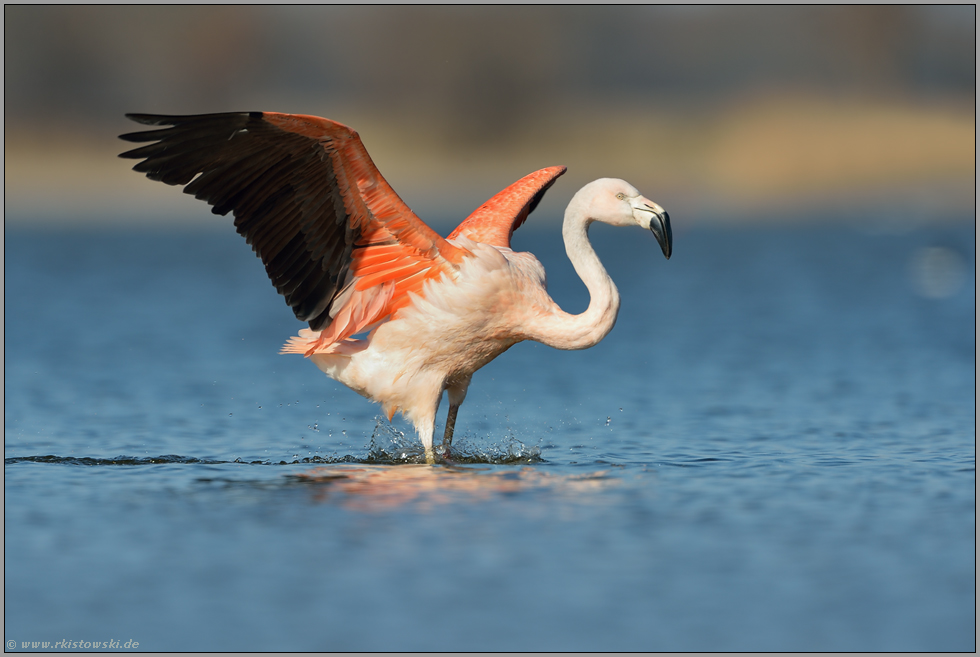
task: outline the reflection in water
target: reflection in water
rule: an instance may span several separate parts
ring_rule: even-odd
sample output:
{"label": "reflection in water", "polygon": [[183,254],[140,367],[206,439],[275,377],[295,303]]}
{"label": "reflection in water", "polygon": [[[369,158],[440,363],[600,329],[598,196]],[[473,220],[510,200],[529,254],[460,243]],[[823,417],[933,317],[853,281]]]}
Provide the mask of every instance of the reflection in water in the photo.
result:
{"label": "reflection in water", "polygon": [[545,473],[527,466],[518,470],[492,471],[483,468],[435,467],[424,465],[383,466],[337,464],[290,476],[295,482],[312,485],[314,500],[334,502],[348,508],[365,511],[385,510],[409,504],[423,511],[454,502],[485,501],[495,496],[544,490],[584,502],[591,495],[615,485],[616,480],[609,477],[606,470],[582,475],[560,475]]}

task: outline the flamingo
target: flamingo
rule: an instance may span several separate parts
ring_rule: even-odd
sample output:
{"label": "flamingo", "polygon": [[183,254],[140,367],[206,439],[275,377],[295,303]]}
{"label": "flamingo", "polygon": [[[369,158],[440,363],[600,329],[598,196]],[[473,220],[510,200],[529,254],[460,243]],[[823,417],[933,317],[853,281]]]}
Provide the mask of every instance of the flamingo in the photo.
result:
{"label": "flamingo", "polygon": [[650,229],[668,260],[673,249],[669,214],[624,180],[605,178],[587,184],[573,196],[565,211],[562,232],[568,257],[591,295],[586,312],[568,315],[547,295],[545,269],[532,254],[512,251],[511,238],[566,167],[554,165],[529,174],[490,198],[444,239],[420,219],[392,189],[371,160],[358,134],[346,125],[316,116],[263,112],[177,116],[126,114],[140,124],[164,127],[120,135],[125,142],[150,143],[122,153],[120,157],[142,160],[132,168],[168,185],[186,185],[183,191],[207,202],[218,216],[233,212],[235,227],[260,257],[271,280],[297,318],[309,324],[283,346],[281,353],[303,354],[330,377],[380,405],[389,420],[399,411],[415,426],[429,464],[436,462],[433,446],[436,414],[445,390],[450,404],[442,444],[445,455],[451,446],[457,414],[475,372],[518,342],[531,339],[562,350],[586,349],[598,343],[613,329],[620,305],[620,294],[590,244],[587,232],[592,221]]}

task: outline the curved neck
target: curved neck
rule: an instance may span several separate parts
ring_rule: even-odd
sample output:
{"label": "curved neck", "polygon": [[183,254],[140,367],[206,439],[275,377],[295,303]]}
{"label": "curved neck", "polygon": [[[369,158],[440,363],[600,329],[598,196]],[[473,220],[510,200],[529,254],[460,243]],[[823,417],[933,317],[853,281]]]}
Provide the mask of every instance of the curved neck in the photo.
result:
{"label": "curved neck", "polygon": [[559,349],[572,350],[588,348],[598,343],[609,333],[615,324],[620,306],[620,298],[617,288],[602,265],[588,238],[588,229],[593,220],[576,197],[566,210],[562,231],[567,254],[575,270],[586,286],[590,294],[590,304],[584,313],[577,315],[568,314],[552,302],[552,308],[542,310],[529,329],[527,337]]}

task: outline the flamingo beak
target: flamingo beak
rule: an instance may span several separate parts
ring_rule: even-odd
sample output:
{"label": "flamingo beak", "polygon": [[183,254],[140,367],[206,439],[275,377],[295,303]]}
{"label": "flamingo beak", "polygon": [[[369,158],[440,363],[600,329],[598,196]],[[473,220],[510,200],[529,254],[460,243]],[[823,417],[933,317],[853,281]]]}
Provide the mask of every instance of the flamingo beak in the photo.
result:
{"label": "flamingo beak", "polygon": [[660,245],[664,255],[669,261],[672,251],[672,233],[668,214],[662,207],[642,196],[638,196],[631,201],[636,221],[642,226],[644,220],[635,213],[638,211],[650,214],[649,227]]}
{"label": "flamingo beak", "polygon": [[674,238],[670,231],[670,215],[665,212],[656,212],[650,222],[650,228],[660,245],[660,250],[664,252],[664,257],[670,260],[670,254],[674,247]]}
{"label": "flamingo beak", "polygon": [[660,208],[660,211],[654,211],[650,223],[650,228],[661,247],[664,256],[669,260],[672,252],[672,232],[668,213]]}

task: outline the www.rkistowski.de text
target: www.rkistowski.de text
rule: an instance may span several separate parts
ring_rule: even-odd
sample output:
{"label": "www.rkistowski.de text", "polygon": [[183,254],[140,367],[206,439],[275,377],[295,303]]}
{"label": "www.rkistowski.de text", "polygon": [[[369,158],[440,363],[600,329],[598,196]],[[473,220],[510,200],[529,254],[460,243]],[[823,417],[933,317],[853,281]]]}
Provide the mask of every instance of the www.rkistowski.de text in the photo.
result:
{"label": "www.rkistowski.de text", "polygon": [[26,649],[56,650],[61,649],[76,649],[89,650],[112,649],[138,649],[140,642],[132,640],[124,641],[120,640],[100,641],[81,641],[64,639],[56,642],[40,641],[18,641],[12,640],[6,640],[5,646],[7,650]]}

